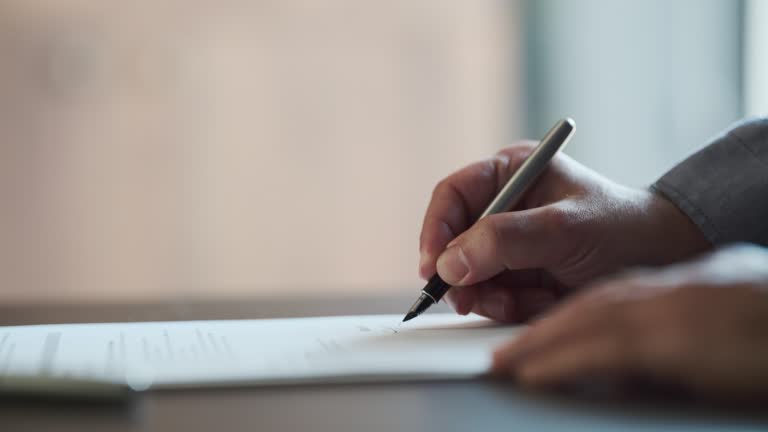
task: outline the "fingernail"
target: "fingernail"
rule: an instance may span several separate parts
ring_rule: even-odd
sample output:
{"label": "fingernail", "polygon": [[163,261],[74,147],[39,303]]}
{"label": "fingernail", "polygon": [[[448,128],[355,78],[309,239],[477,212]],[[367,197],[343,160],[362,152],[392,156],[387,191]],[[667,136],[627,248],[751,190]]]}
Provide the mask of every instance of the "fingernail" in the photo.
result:
{"label": "fingernail", "polygon": [[469,270],[466,258],[461,248],[461,247],[456,246],[448,249],[440,256],[437,262],[437,270],[441,277],[447,282],[453,284],[458,284],[468,274]]}

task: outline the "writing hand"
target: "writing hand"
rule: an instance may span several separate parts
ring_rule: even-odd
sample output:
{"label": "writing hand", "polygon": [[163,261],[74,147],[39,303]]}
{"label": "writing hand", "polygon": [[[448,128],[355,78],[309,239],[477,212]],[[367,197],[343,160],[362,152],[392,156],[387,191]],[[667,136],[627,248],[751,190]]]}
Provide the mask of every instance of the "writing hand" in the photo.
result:
{"label": "writing hand", "polygon": [[469,228],[494,196],[530,153],[535,143],[524,142],[506,148],[492,158],[470,165],[441,181],[435,188],[424,219],[420,240],[420,275],[425,279],[438,272],[443,279],[454,286],[445,298],[459,314],[475,313],[501,321],[522,321],[547,308],[569,290],[629,265],[665,264],[686,258],[710,247],[699,230],[671,203],[649,191],[622,186],[602,177],[562,153],[556,156],[514,211],[487,216]]}

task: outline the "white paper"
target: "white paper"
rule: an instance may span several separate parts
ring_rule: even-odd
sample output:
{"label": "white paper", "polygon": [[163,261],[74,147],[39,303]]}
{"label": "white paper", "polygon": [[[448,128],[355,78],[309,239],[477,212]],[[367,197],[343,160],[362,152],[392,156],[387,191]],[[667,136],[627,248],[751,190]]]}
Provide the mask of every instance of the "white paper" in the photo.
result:
{"label": "white paper", "polygon": [[400,326],[401,317],[394,315],[351,316],[289,319],[123,323],[47,325],[0,327],[0,377],[27,376],[56,379],[72,378],[123,383],[136,390],[160,388],[317,382],[324,383],[393,380],[461,378],[477,376],[487,372],[493,348],[516,335],[518,328],[498,325],[478,317],[462,317],[451,314],[427,314]]}

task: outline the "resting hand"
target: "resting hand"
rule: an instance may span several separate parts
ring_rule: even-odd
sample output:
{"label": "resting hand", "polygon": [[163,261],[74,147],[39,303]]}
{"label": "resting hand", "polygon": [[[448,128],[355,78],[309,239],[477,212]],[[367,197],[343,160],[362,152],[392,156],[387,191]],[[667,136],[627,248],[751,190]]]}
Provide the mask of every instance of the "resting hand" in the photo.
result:
{"label": "resting hand", "polygon": [[495,353],[493,368],[497,373],[513,375],[524,386],[547,387],[576,382],[586,377],[616,378],[620,383],[623,378],[649,378],[654,382],[668,382],[705,396],[730,397],[747,397],[768,394],[768,250],[752,246],[727,248],[690,264],[682,264],[659,271],[639,272],[604,282],[582,292],[534,322],[518,339],[502,347]]}

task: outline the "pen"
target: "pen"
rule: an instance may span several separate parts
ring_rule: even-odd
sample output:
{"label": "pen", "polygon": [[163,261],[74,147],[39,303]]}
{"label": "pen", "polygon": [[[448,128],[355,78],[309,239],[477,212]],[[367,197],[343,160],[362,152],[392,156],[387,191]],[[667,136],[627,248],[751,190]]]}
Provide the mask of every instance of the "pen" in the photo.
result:
{"label": "pen", "polygon": [[[572,119],[568,118],[559,121],[552,127],[519,168],[511,177],[477,220],[486,216],[503,212],[508,210],[514,206],[544,170],[549,162],[556,154],[570,139],[575,129],[575,124]],[[421,295],[408,311],[403,320],[405,322],[417,317],[442,298],[445,293],[450,289],[450,285],[441,279],[437,272],[428,282],[422,290]]]}

